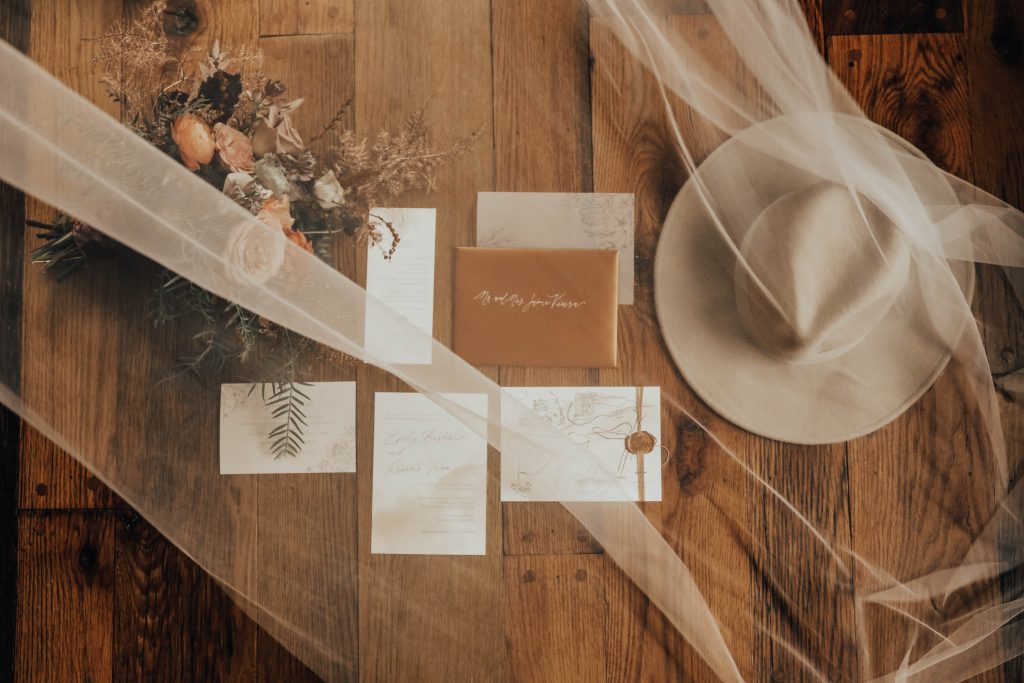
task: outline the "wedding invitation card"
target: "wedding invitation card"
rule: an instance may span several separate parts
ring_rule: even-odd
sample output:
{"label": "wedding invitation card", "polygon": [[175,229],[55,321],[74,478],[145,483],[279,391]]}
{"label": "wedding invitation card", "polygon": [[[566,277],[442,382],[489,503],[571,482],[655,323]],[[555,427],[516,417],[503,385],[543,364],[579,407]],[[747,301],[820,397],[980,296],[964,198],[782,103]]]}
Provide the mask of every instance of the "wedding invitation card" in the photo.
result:
{"label": "wedding invitation card", "polygon": [[[374,423],[371,552],[385,554],[483,555],[486,551],[487,441],[428,398],[418,393],[376,393]],[[483,394],[447,394],[445,399],[483,416],[487,411],[487,396]]]}
{"label": "wedding invitation card", "polygon": [[[381,303],[370,303],[366,313],[365,344],[382,361],[405,364],[429,364],[432,359],[432,340],[403,331],[393,315],[400,315],[432,339],[436,218],[436,209],[375,208],[370,210],[370,220],[384,237],[382,243],[368,245],[366,291]],[[400,239],[396,246],[388,224]],[[393,245],[394,250],[389,258],[384,258]]]}
{"label": "wedding invitation card", "polygon": [[454,351],[474,365],[510,365],[556,367],[614,367],[617,359],[617,275],[618,253],[609,250],[547,249],[457,248],[455,262],[454,321]]}
{"label": "wedding invitation card", "polygon": [[634,195],[629,193],[558,193],[480,192],[478,196],[476,245],[481,247],[520,248],[583,248],[613,250],[619,253],[619,278],[618,301],[624,305],[632,305],[634,300]]}
{"label": "wedding invitation card", "polygon": [[[662,500],[661,467],[663,455],[660,433],[660,387],[528,387],[504,389],[502,402],[501,497],[503,501],[656,501]],[[537,417],[552,429],[537,429]],[[591,457],[575,452],[574,446],[585,449]]]}
{"label": "wedding invitation card", "polygon": [[262,474],[356,472],[356,399],[355,382],[319,382],[311,384],[274,385],[269,383],[221,384],[220,431],[220,474]]}

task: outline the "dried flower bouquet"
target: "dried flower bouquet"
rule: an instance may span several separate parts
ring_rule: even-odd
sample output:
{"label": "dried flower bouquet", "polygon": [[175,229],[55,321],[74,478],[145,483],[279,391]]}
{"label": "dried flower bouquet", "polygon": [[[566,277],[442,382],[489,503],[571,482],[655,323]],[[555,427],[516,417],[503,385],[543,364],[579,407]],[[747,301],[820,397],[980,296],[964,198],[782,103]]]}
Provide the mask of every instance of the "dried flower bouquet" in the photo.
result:
{"label": "dried flower bouquet", "polygon": [[[382,258],[389,258],[399,243],[391,226],[369,214],[370,207],[386,205],[409,189],[432,190],[439,168],[468,149],[474,137],[461,139],[444,148],[434,147],[422,111],[410,116],[402,130],[365,137],[341,126],[348,103],[342,105],[328,126],[306,142],[291,118],[304,100],[290,97],[286,85],[264,76],[259,54],[228,54],[216,42],[207,55],[192,50],[176,56],[165,33],[166,0],[156,0],[133,19],[110,26],[98,41],[102,81],[121,109],[123,123],[144,139],[174,158],[293,243],[329,262],[329,243],[339,233],[358,243],[380,244]],[[196,352],[180,361],[179,369],[196,372],[234,357],[246,361],[260,340],[272,338],[280,361],[272,370],[265,361],[260,371],[275,381],[291,381],[295,361],[311,344],[241,307],[213,295],[174,273],[160,269],[152,309],[157,325],[185,317],[199,321]],[[118,246],[97,230],[63,213],[52,223],[29,222],[44,243],[32,253],[33,260],[64,281],[90,261],[117,254]],[[283,264],[283,253],[252,247],[245,234],[231,235],[228,247],[251,282],[270,279]],[[320,157],[309,148],[315,141],[329,151]],[[391,230],[391,239],[385,240],[381,230]]]}

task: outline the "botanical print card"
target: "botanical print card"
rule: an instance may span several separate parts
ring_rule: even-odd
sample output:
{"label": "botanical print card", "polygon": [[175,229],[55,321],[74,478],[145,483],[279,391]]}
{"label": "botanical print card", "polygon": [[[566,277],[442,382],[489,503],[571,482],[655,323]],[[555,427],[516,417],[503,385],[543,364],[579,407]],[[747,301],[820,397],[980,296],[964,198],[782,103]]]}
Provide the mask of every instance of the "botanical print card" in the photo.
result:
{"label": "botanical print card", "polygon": [[356,399],[355,382],[319,382],[310,384],[222,384],[220,418],[220,474],[264,474],[356,472]]}
{"label": "botanical print card", "polygon": [[482,192],[478,195],[477,226],[477,246],[488,247],[615,249],[619,254],[619,284],[618,299],[620,304],[632,305],[634,300],[634,195],[626,193],[556,193]]}
{"label": "botanical print card", "polygon": [[[485,439],[467,427],[443,408],[419,393],[376,393],[375,398],[371,543],[371,552],[385,554],[482,555],[486,553],[487,447]],[[445,398],[480,415],[487,415],[487,396],[482,394],[447,394]]]}
{"label": "botanical print card", "polygon": [[468,248],[458,247],[455,256],[455,287],[453,297],[453,344],[455,352],[471,364],[553,367],[615,367],[617,360],[617,254],[606,250],[559,249]]}
{"label": "botanical print card", "polygon": [[[501,496],[503,501],[658,501],[662,499],[661,471],[662,451],[660,436],[660,387],[529,387],[504,389],[502,404]],[[592,457],[580,457],[568,443],[587,450]],[[537,417],[554,429],[540,431],[535,428]]]}
{"label": "botanical print card", "polygon": [[[371,304],[366,311],[365,344],[380,360],[399,364],[430,364],[432,359],[432,342],[436,217],[436,209],[386,208],[370,209],[370,220],[383,234],[383,242],[368,245],[366,291],[391,311],[378,304]],[[410,335],[396,323],[395,313],[409,321],[426,335]],[[399,239],[398,244],[394,244],[393,228]],[[393,246],[395,251],[385,258]]]}

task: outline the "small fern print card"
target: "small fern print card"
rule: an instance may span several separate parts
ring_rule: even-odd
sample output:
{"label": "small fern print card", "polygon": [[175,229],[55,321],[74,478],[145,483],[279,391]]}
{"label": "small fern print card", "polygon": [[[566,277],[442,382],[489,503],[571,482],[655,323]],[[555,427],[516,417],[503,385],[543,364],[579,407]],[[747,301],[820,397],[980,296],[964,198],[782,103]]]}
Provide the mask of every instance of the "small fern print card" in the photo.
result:
{"label": "small fern print card", "polygon": [[220,417],[220,474],[276,474],[356,472],[356,399],[355,382],[332,382],[294,383],[221,384]]}

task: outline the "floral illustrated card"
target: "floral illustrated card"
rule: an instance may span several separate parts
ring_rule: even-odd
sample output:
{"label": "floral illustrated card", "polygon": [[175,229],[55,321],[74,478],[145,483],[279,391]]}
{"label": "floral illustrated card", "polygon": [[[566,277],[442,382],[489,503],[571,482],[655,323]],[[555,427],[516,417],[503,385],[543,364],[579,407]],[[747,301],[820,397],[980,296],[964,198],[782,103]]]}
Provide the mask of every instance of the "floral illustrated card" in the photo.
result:
{"label": "floral illustrated card", "polygon": [[478,194],[477,223],[477,246],[486,247],[611,249],[619,253],[618,278],[618,303],[632,306],[634,299],[634,195],[626,193],[560,193],[482,192]]}
{"label": "floral illustrated card", "polygon": [[503,389],[502,405],[501,500],[508,501],[660,501],[662,497],[661,467],[663,456],[660,432],[660,387],[528,387]]}
{"label": "floral illustrated card", "polygon": [[[482,555],[486,553],[487,445],[485,439],[431,399],[418,393],[375,393],[374,417],[371,552],[381,554]],[[487,415],[487,396],[483,394],[445,394],[444,398],[478,416]]]}
{"label": "floral illustrated card", "polygon": [[356,399],[355,382],[318,382],[314,383],[252,383],[221,384],[220,435],[220,474],[267,474],[356,472]]}

